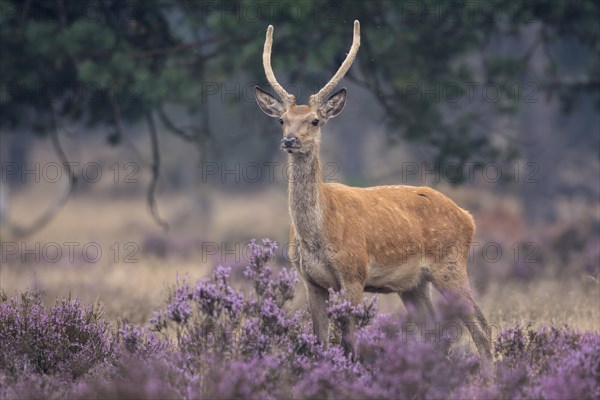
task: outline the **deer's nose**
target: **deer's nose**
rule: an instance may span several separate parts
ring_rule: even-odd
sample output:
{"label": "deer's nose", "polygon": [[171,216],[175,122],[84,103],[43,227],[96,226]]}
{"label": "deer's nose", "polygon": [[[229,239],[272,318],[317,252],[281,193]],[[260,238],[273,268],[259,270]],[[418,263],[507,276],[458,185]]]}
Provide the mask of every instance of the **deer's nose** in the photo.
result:
{"label": "deer's nose", "polygon": [[290,148],[297,147],[299,144],[299,140],[296,136],[292,135],[285,135],[281,141],[281,146],[284,148]]}

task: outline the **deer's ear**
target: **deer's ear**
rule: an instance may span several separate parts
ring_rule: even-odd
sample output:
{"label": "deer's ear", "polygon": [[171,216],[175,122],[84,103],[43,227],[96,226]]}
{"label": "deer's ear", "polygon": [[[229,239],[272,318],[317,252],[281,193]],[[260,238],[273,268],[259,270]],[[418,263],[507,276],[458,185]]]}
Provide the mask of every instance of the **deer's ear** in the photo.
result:
{"label": "deer's ear", "polygon": [[285,111],[285,107],[281,102],[259,87],[255,85],[254,90],[256,100],[260,108],[263,112],[269,116],[276,118],[280,118]]}
{"label": "deer's ear", "polygon": [[321,105],[318,110],[320,115],[323,119],[327,119],[332,118],[338,115],[343,109],[345,104],[347,91],[346,88],[342,88]]}

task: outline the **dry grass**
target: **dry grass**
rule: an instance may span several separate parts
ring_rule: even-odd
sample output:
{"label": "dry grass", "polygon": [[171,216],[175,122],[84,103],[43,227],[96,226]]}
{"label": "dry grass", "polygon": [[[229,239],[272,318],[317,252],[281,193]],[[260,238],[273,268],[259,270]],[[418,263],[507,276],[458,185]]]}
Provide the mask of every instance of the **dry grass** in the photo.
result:
{"label": "dry grass", "polygon": [[582,331],[591,331],[600,332],[600,283],[589,280],[585,281],[573,279],[569,281],[545,279],[528,284],[514,282],[506,284],[496,282],[479,300],[489,319],[496,326],[502,327],[515,323],[552,324],[568,324]]}
{"label": "dry grass", "polygon": [[[45,290],[48,301],[70,295],[81,298],[88,302],[99,301],[103,304],[106,315],[112,318],[122,317],[138,323],[146,322],[154,310],[159,308],[166,295],[166,289],[188,273],[191,280],[204,276],[210,272],[211,267],[196,261],[145,259],[133,264],[92,264],[76,266],[68,266],[52,264],[24,267],[20,265],[5,265],[2,271],[2,288],[10,294],[25,290]],[[486,292],[478,297],[478,302],[491,324],[497,329],[514,323],[555,324],[568,324],[580,330],[600,332],[600,286],[597,282],[563,281],[545,279],[526,284],[517,282],[504,283],[500,282],[492,284]],[[379,307],[382,312],[404,313],[401,300],[395,294],[379,295]],[[299,283],[299,293],[293,307],[304,307],[304,287]]]}
{"label": "dry grass", "polygon": [[[114,262],[109,247],[116,242],[123,244],[129,242],[136,243],[142,252],[145,238],[150,234],[162,234],[147,214],[142,196],[126,196],[114,197],[102,192],[96,193],[92,190],[89,194],[76,197],[48,227],[23,243],[28,248],[33,248],[35,243],[98,242],[106,255],[96,263],[77,262],[73,263],[4,262],[0,269],[0,287],[10,295],[23,290],[41,289],[46,291],[49,301],[69,295],[81,298],[89,302],[98,300],[104,304],[106,314],[112,318],[123,317],[135,322],[145,322],[164,300],[166,288],[188,273],[192,279],[207,275],[214,262],[204,262],[199,253],[189,257],[153,258],[140,252],[135,263]],[[219,244],[256,237],[270,237],[286,244],[289,221],[285,188],[274,184],[269,190],[238,195],[211,194],[214,206],[211,226],[204,226],[198,216],[193,196],[160,196],[160,210],[169,221],[175,221],[169,234],[173,239],[190,237]],[[600,331],[600,287],[598,283],[586,278],[567,281],[546,279],[529,283],[494,282],[477,301],[494,326],[505,326],[515,322],[548,323],[568,323],[578,329]],[[29,196],[25,194],[19,196],[13,211],[13,217],[27,219],[40,201],[39,196]],[[380,297],[381,311],[404,312],[400,299],[395,294]],[[489,215],[490,221],[482,217],[481,229],[488,230],[494,225]],[[497,200],[507,205],[495,209],[514,210],[513,201]],[[467,203],[471,193],[453,193],[459,203],[461,196]],[[300,295],[294,306],[303,307],[303,288],[300,284]]]}
{"label": "dry grass", "polygon": [[159,309],[165,298],[167,287],[175,283],[178,276],[184,277],[186,272],[192,277],[203,276],[208,270],[201,265],[179,263],[175,265],[163,260],[147,261],[129,264],[65,266],[61,265],[47,265],[24,268],[12,265],[3,267],[2,288],[10,295],[27,290],[41,290],[45,292],[47,301],[52,303],[55,299],[69,296],[78,297],[87,302],[100,301],[104,307],[105,315],[111,318],[123,317],[133,322],[147,322],[153,311]]}

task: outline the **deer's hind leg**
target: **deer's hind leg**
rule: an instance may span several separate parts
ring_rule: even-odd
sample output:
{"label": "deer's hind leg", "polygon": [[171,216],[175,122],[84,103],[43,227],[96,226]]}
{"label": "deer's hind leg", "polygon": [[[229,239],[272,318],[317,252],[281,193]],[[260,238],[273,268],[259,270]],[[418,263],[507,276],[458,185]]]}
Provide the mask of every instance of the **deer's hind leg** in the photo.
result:
{"label": "deer's hind leg", "polygon": [[423,279],[414,287],[407,291],[399,292],[399,295],[403,302],[408,312],[410,318],[413,318],[420,322],[426,322],[430,320],[434,317],[434,310],[431,298],[431,284],[427,279]]}
{"label": "deer's hind leg", "polygon": [[[446,291],[446,298],[450,297],[454,299],[458,297],[463,300],[469,310],[463,315],[461,315],[461,319],[469,331],[474,341],[480,356],[481,356],[491,361],[492,357],[491,330],[485,317],[473,299],[469,288],[456,289],[450,292]],[[448,293],[452,293],[449,297]]]}
{"label": "deer's hind leg", "polygon": [[432,282],[434,286],[448,302],[458,302],[465,307],[465,311],[460,313],[460,318],[467,328],[474,341],[480,356],[492,360],[491,330],[487,321],[481,310],[474,301],[466,272],[466,262],[460,264],[460,268],[456,262],[450,261],[437,266],[432,274]]}

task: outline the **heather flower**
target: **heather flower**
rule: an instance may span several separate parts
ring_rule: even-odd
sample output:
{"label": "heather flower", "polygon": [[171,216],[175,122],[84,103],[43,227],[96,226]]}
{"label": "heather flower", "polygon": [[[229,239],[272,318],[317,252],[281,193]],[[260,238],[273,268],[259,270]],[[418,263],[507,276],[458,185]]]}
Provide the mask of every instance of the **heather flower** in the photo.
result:
{"label": "heather flower", "polygon": [[600,336],[592,333],[580,334],[566,327],[544,326],[536,327],[515,325],[503,331],[499,336],[496,343],[496,351],[501,360],[502,364],[512,369],[516,367],[526,371],[526,385],[522,382],[518,385],[503,385],[507,388],[514,387],[526,387],[527,394],[532,397],[543,398],[598,398],[600,394]]}
{"label": "heather flower", "polygon": [[140,356],[142,357],[160,353],[168,347],[168,343],[165,339],[157,337],[156,333],[152,332],[147,328],[141,326],[125,323],[121,323],[121,327],[117,331],[117,336],[120,342],[129,354]]}
{"label": "heather flower", "polygon": [[285,385],[282,385],[284,370],[280,364],[280,361],[274,357],[265,356],[260,358],[255,358],[243,361],[234,361],[220,365],[216,365],[209,375],[207,381],[207,387],[205,391],[207,398],[226,399],[238,398],[247,399],[268,399],[285,398],[290,397],[285,394]]}
{"label": "heather flower", "polygon": [[404,322],[402,318],[386,316],[357,336],[359,352],[368,371],[373,371],[372,374],[363,374],[359,385],[352,386],[355,397],[366,398],[443,398],[469,380],[478,370],[478,357],[458,352],[446,355],[442,343],[418,340],[418,336],[404,335]]}
{"label": "heather flower", "polygon": [[152,316],[149,321],[150,325],[151,325],[153,330],[157,332],[159,332],[166,328],[168,323],[168,318],[166,314],[165,310],[161,310],[157,311],[154,311]]}
{"label": "heather flower", "polygon": [[264,323],[274,329],[277,329],[284,326],[285,316],[281,309],[270,299],[265,299],[260,306],[260,315]]}
{"label": "heather flower", "polygon": [[171,301],[167,306],[167,317],[176,323],[185,324],[192,314],[192,307],[190,303],[192,296],[192,292],[189,284],[186,279],[180,284],[178,283],[172,295]]}
{"label": "heather flower", "polygon": [[64,373],[76,377],[83,375],[97,364],[109,360],[113,344],[107,323],[101,319],[101,310],[95,306],[85,306],[78,300],[65,299],[57,302],[54,306],[48,309],[42,304],[40,295],[25,294],[0,303],[0,370],[13,375],[30,371],[40,374]]}
{"label": "heather flower", "polygon": [[377,315],[375,297],[353,306],[341,292],[331,292],[327,312],[333,322],[339,324],[354,320],[359,328],[356,333],[358,360],[348,357],[334,339],[330,346],[318,342],[305,306],[294,312],[285,305],[294,298],[297,275],[293,270],[275,269],[270,266],[277,244],[266,239],[262,244],[250,243],[251,261],[245,270],[249,291],[235,290],[229,283],[231,268],[219,265],[210,276],[190,283],[187,278],[175,285],[164,308],[154,313],[148,327],[118,321],[114,329],[102,318],[98,309],[70,299],[59,301],[52,307],[44,307],[40,296],[27,294],[7,300],[0,292],[0,398],[304,398],[359,399],[404,398],[432,399],[439,398],[489,399],[506,398],[600,398],[600,335],[592,332],[581,333],[565,326],[514,325],[505,329],[498,335],[495,345],[496,362],[493,368],[482,368],[478,355],[463,347],[450,347],[452,337],[443,330],[467,311],[463,303],[451,301],[437,308],[439,317],[427,331],[428,341],[415,328],[415,323],[397,315]]}
{"label": "heather flower", "polygon": [[322,351],[318,342],[317,337],[313,334],[304,332],[297,335],[293,343],[292,342],[293,348],[288,348],[291,352],[299,356],[305,355],[306,356],[314,356],[317,352]]}
{"label": "heather flower", "polygon": [[245,321],[244,323],[240,340],[240,345],[243,354],[261,356],[267,353],[272,343],[272,338],[268,334],[264,333],[261,327],[261,321],[257,318],[252,318]]}
{"label": "heather flower", "polygon": [[201,310],[207,315],[212,316],[217,316],[220,312],[220,305],[222,297],[222,294],[218,286],[207,279],[196,282],[193,297],[194,301],[199,305]]}
{"label": "heather flower", "polygon": [[191,391],[187,381],[188,375],[184,373],[177,366],[177,357],[154,357],[150,356],[146,358],[139,358],[133,357],[121,362],[117,362],[112,373],[108,376],[100,376],[90,377],[86,380],[74,386],[70,397],[77,399],[163,399],[183,398],[187,391],[195,395],[188,398],[198,398],[199,391]]}
{"label": "heather flower", "polygon": [[596,343],[583,351],[574,351],[562,358],[560,362],[556,363],[548,373],[540,377],[539,386],[532,391],[535,397],[552,399],[559,398],[576,398],[580,399],[589,398],[600,398],[600,347],[596,338]]}
{"label": "heather flower", "polygon": [[233,319],[238,319],[245,305],[243,293],[235,290],[230,287],[228,283],[228,278],[232,268],[222,266],[218,266],[210,277],[202,279],[196,283],[192,297],[198,305],[203,313],[211,317],[218,317],[222,313],[226,313]]}
{"label": "heather flower", "polygon": [[328,316],[338,325],[342,325],[348,322],[353,318],[358,328],[362,328],[370,324],[377,313],[376,301],[377,297],[371,297],[371,299],[363,303],[356,305],[354,305],[346,298],[343,290],[338,292],[329,289],[329,297],[327,311]]}
{"label": "heather flower", "polygon": [[[263,246],[258,244],[253,239],[249,244],[251,256],[250,261],[243,274],[252,281],[255,292],[259,299],[266,297],[274,297],[276,293],[276,288],[277,284],[272,281],[272,268],[265,263],[273,259],[274,253],[278,245],[274,242],[267,239],[263,239]],[[285,280],[282,283],[282,289],[288,291]]]}
{"label": "heather flower", "polygon": [[274,291],[278,294],[278,304],[283,305],[284,303],[293,299],[295,295],[295,287],[298,281],[298,276],[296,271],[283,268],[278,275],[275,285]]}

